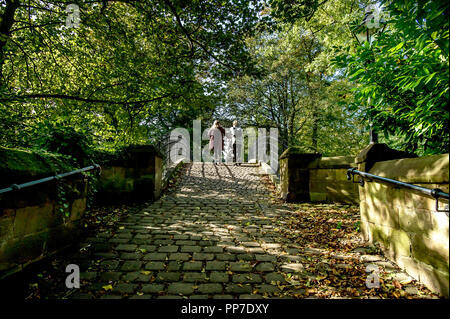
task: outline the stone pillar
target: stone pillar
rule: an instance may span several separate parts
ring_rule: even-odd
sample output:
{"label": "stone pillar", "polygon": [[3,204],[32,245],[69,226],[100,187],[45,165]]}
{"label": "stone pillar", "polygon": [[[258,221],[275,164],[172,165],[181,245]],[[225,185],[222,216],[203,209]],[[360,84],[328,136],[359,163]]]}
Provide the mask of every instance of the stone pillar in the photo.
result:
{"label": "stone pillar", "polygon": [[280,171],[281,191],[281,195],[283,199],[289,202],[306,202],[311,201],[309,187],[309,169],[318,166],[318,164],[322,155],[315,153],[303,153],[296,148],[290,147],[280,157]]}
{"label": "stone pillar", "polygon": [[160,196],[162,185],[162,155],[151,145],[129,146],[119,157],[106,163],[102,163],[102,173],[97,197],[99,201],[109,203],[113,200],[118,202],[132,200],[141,200],[154,199]]}
{"label": "stone pillar", "polygon": [[[407,158],[416,157],[416,155],[392,149],[385,144],[381,143],[371,143],[359,153],[355,159],[355,163],[359,171],[369,172],[375,163],[378,162],[402,158]],[[373,242],[373,235],[369,226],[369,220],[373,210],[378,208],[373,207],[373,201],[367,198],[369,185],[366,184],[371,182],[367,182],[364,187],[359,187],[360,208],[361,218],[361,223],[360,227],[363,238],[367,241]],[[395,227],[398,225],[393,225],[391,222],[395,223],[397,216],[391,216],[395,213],[386,210],[386,215],[384,219],[383,225],[387,227]],[[355,180],[359,178],[356,175]]]}
{"label": "stone pillar", "polygon": [[155,154],[155,167],[154,194],[154,198],[159,198],[161,194],[162,188],[162,180],[163,164],[163,160],[161,155],[159,154]]}
{"label": "stone pillar", "polygon": [[406,152],[396,150],[389,148],[386,144],[382,143],[372,143],[366,147],[359,153],[355,159],[355,163],[356,163],[359,171],[369,172],[370,168],[377,162],[396,159],[417,157],[417,155]]}

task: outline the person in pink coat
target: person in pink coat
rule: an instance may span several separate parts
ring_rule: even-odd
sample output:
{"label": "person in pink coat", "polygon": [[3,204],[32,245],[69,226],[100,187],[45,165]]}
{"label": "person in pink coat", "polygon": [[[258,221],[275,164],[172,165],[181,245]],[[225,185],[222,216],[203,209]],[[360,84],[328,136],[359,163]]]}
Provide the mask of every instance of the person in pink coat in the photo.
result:
{"label": "person in pink coat", "polygon": [[214,151],[214,158],[213,160],[214,164],[221,163],[222,153],[222,151],[224,147],[224,143],[225,129],[221,126],[219,120],[215,120],[213,125],[208,132],[209,140],[209,149]]}

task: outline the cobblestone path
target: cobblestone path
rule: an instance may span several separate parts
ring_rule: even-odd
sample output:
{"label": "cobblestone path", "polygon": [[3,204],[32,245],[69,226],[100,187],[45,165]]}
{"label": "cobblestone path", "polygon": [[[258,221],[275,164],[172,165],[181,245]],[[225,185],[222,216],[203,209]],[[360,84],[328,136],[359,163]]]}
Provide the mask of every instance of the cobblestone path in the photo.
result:
{"label": "cobblestone path", "polygon": [[282,208],[271,209],[269,191],[261,181],[258,167],[249,165],[237,166],[213,165],[209,163],[196,163],[188,165],[175,189],[143,210],[126,218],[114,233],[100,233],[97,237],[88,238],[85,245],[93,249],[93,257],[86,258],[81,251],[73,261],[81,267],[82,287],[71,298],[242,298],[283,297],[288,298],[305,297],[305,289],[294,284],[284,285],[293,274],[304,271],[303,260],[321,252],[294,244],[276,229],[276,223],[286,211]]}

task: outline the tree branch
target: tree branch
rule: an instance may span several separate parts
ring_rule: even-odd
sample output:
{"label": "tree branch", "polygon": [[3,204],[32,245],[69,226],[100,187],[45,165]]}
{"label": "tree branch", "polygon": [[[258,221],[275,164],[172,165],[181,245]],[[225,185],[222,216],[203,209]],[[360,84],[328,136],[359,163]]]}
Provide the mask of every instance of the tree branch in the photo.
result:
{"label": "tree branch", "polygon": [[4,98],[0,99],[0,102],[7,102],[23,100],[28,99],[40,99],[38,98],[47,99],[54,99],[71,100],[84,102],[91,103],[100,103],[122,105],[130,105],[153,102],[172,96],[177,96],[171,93],[169,93],[155,98],[143,100],[135,101],[121,101],[101,100],[81,97],[77,96],[73,96],[61,94],[27,94],[8,98]]}
{"label": "tree branch", "polygon": [[221,65],[226,67],[232,70],[234,70],[234,68],[230,65],[224,62],[223,62],[218,58],[201,43],[195,39],[190,35],[193,34],[188,32],[188,31],[183,24],[180,17],[176,11],[176,9],[170,0],[164,0],[164,2],[169,8],[175,17],[177,22],[179,26],[182,31],[186,36],[191,43],[191,45],[196,44],[206,53],[218,63]]}

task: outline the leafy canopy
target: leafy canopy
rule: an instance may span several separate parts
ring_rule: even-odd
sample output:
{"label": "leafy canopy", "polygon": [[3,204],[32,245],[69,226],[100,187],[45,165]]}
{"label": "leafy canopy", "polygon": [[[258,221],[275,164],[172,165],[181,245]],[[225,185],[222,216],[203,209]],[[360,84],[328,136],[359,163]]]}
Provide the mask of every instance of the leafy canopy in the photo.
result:
{"label": "leafy canopy", "polygon": [[373,119],[375,129],[395,137],[396,143],[406,149],[423,154],[448,152],[449,140],[448,128],[449,124],[448,106],[449,102],[449,37],[448,2],[415,0],[416,1],[394,1],[385,5],[389,15],[383,32],[378,32],[372,43],[366,42],[359,46],[354,53],[344,53],[336,58],[335,62],[338,67],[346,68],[347,74],[357,85],[354,91],[355,96],[354,109],[364,108],[366,117]]}
{"label": "leafy canopy", "polygon": [[[37,147],[54,132],[67,128],[68,139],[75,134],[86,134],[93,138],[93,143],[103,147],[140,142],[157,141],[161,134],[177,126],[189,126],[197,116],[211,114],[220,96],[220,86],[223,81],[234,75],[254,72],[244,41],[246,35],[251,34],[264,18],[257,16],[262,7],[259,1],[249,0],[180,1],[176,0],[114,1],[86,1],[9,0],[0,2],[0,128],[2,132],[0,143],[9,146]],[[66,28],[67,4],[78,4],[80,11],[80,27]]]}

